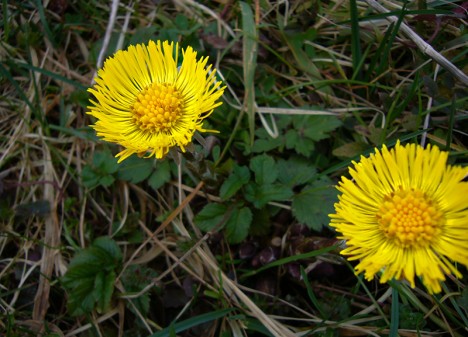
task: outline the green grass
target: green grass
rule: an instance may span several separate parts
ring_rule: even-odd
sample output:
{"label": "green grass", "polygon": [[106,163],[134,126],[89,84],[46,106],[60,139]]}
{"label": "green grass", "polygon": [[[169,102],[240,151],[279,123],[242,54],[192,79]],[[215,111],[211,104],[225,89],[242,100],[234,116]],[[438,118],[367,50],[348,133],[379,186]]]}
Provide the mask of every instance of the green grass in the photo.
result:
{"label": "green grass", "polygon": [[[392,147],[397,141],[433,144],[450,152],[450,164],[468,165],[467,89],[463,76],[433,61],[401,29],[406,24],[456,68],[466,73],[466,13],[462,1],[404,2],[384,2],[391,14],[375,11],[364,1],[181,1],[173,2],[137,1],[130,9],[127,2],[120,2],[114,26],[106,32],[111,11],[108,2],[92,1],[1,1],[0,36],[0,336],[339,336],[343,335],[396,336],[465,336],[468,322],[467,266],[458,265],[465,278],[448,277],[441,294],[430,296],[418,280],[414,289],[403,283],[380,284],[355,275],[351,264],[338,254],[343,245],[328,224],[337,196],[335,185],[350,163],[384,144]],[[119,147],[99,140],[89,126],[94,120],[86,114],[90,96],[86,90],[91,85],[101,50],[106,57],[131,44],[146,42],[150,39],[177,40],[182,47],[191,46],[210,60],[227,86],[222,104],[205,123],[204,128],[219,130],[217,134],[204,134],[184,156],[174,155],[158,161],[133,156],[119,165],[114,157]],[[106,50],[102,50],[106,35],[109,42]]]}

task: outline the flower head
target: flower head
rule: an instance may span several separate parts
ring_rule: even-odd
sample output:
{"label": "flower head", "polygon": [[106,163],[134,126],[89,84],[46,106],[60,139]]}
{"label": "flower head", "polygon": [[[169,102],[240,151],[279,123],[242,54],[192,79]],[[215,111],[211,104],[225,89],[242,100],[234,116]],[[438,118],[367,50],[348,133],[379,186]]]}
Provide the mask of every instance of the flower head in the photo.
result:
{"label": "flower head", "polygon": [[211,114],[214,108],[221,104],[218,100],[223,93],[225,87],[220,87],[221,83],[215,81],[215,70],[207,65],[208,57],[197,60],[197,54],[190,46],[182,51],[182,63],[178,66],[178,44],[156,41],[150,41],[148,45],[140,44],[130,47],[124,51],[119,51],[105,62],[103,68],[98,71],[95,85],[88,90],[95,96],[96,101],[91,100],[92,105],[88,113],[98,119],[93,127],[101,138],[107,141],[117,143],[124,147],[124,150],[117,154],[120,162],[134,153],[161,158],[165,156],[171,147],[178,146],[183,152],[186,145],[190,143],[195,132],[209,131],[202,128],[202,121]]}
{"label": "flower head", "polygon": [[429,146],[425,149],[414,144],[403,146],[398,142],[394,148],[389,151],[386,147],[367,158],[362,157],[359,163],[354,162],[354,168],[348,169],[353,180],[343,177],[337,188],[341,193],[339,200],[335,205],[336,214],[330,215],[332,224],[346,241],[347,247],[341,252],[351,260],[360,260],[356,267],[356,273],[364,272],[366,279],[372,280],[375,274],[382,271],[381,282],[386,282],[391,279],[406,279],[413,288],[415,284],[414,277],[418,276],[431,294],[441,292],[440,282],[445,280],[445,274],[462,275],[450,261],[454,261],[468,266],[468,182],[462,180],[468,175],[468,167],[452,166],[446,165],[448,153],[441,151],[435,146]]}

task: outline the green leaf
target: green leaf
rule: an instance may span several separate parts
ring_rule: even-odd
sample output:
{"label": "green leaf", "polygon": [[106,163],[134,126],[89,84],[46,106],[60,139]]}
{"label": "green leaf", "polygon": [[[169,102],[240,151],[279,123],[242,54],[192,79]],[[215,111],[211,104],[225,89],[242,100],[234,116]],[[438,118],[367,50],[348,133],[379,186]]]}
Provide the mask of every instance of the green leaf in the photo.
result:
{"label": "green leaf", "polygon": [[202,231],[206,232],[210,231],[216,227],[221,225],[226,215],[227,209],[225,205],[215,203],[211,203],[206,205],[195,217],[194,220],[196,224]]}
{"label": "green leaf", "polygon": [[114,177],[110,175],[106,175],[106,176],[100,178],[99,181],[99,185],[106,187],[110,186],[115,180],[115,178]]}
{"label": "green leaf", "polygon": [[[156,271],[143,265],[130,265],[125,270],[122,275],[121,280],[127,293],[125,294],[138,293],[150,284],[158,275]],[[156,290],[160,288],[154,286],[151,291],[148,291],[135,298],[129,299],[129,301],[132,301],[133,305],[128,304],[127,306],[131,311],[135,313],[135,307],[141,314],[146,315],[148,314],[150,305],[150,292]]]}
{"label": "green leaf", "polygon": [[293,149],[298,153],[307,157],[311,155],[315,147],[315,143],[330,136],[329,133],[341,125],[341,121],[335,116],[327,116],[316,115],[312,116],[303,116],[294,118],[293,123],[294,129],[288,130],[285,135],[286,141],[286,147],[289,149]]}
{"label": "green leaf", "polygon": [[73,316],[82,315],[91,312],[95,306],[101,313],[108,310],[114,289],[114,284],[116,276],[116,269],[120,268],[122,261],[122,253],[117,243],[108,237],[100,237],[93,242],[91,246],[78,252],[74,258],[70,262],[67,273],[61,279],[62,284],[69,292],[68,309]]}
{"label": "green leaf", "polygon": [[99,182],[101,178],[92,168],[90,165],[85,165],[81,173],[81,177],[83,185],[88,188],[93,188],[99,185]]}
{"label": "green leaf", "polygon": [[114,240],[109,237],[105,236],[97,238],[93,243],[92,246],[97,247],[101,249],[107,253],[116,263],[121,263],[122,259],[122,254],[120,248]]}
{"label": "green leaf", "polygon": [[99,186],[99,185],[107,187],[111,185],[115,180],[113,174],[117,171],[118,167],[117,161],[115,157],[107,150],[101,151],[96,151],[93,156],[92,165],[88,164],[84,166],[82,172],[82,176],[81,176],[83,185],[88,188],[93,188]]}
{"label": "green leaf", "polygon": [[232,174],[225,180],[220,189],[220,195],[221,199],[226,200],[233,196],[239,189],[249,181],[250,177],[250,172],[248,168],[244,166],[235,165]]}
{"label": "green leaf", "polygon": [[298,221],[317,231],[321,230],[323,226],[328,226],[329,222],[329,217],[328,215],[334,212],[334,204],[337,200],[337,190],[333,187],[329,178],[325,177],[306,187],[299,193],[293,197],[292,206],[293,215],[297,218]]}
{"label": "green leaf", "polygon": [[335,116],[331,116],[325,115],[327,116],[307,116],[305,123],[304,135],[310,139],[315,141],[319,141],[325,139],[329,137],[329,133],[337,128],[342,124],[340,120]]}
{"label": "green leaf", "polygon": [[256,153],[267,152],[273,149],[278,148],[284,145],[284,138],[282,137],[273,138],[269,137],[268,139],[256,139],[252,147],[252,152]]}
{"label": "green leaf", "polygon": [[157,161],[155,170],[154,171],[151,175],[148,180],[148,184],[154,189],[156,190],[162,186],[166,183],[170,181],[171,177],[171,173],[170,162],[167,160],[163,160],[161,161]]}
{"label": "green leaf", "polygon": [[305,159],[301,157],[293,157],[285,161],[282,159],[278,161],[277,166],[280,173],[279,176],[279,181],[285,185],[292,187],[299,185],[304,184],[310,181],[317,174],[315,167],[311,165],[310,161]]}
{"label": "green leaf", "polygon": [[141,43],[147,43],[149,39],[153,39],[155,35],[157,32],[158,28],[155,26],[150,25],[150,26],[138,28],[134,32],[130,37],[129,45],[135,45]]}
{"label": "green leaf", "polygon": [[282,201],[290,199],[293,195],[291,188],[285,185],[279,184],[272,184],[258,185],[254,183],[251,183],[246,186],[245,198],[250,202],[257,208],[261,208],[271,201]]}
{"label": "green leaf", "polygon": [[274,159],[270,156],[264,154],[255,157],[251,160],[250,164],[250,168],[255,174],[255,181],[260,185],[272,183],[276,180],[278,175],[278,171]]}
{"label": "green leaf", "polygon": [[312,153],[315,148],[315,141],[312,140],[306,137],[302,134],[302,136],[296,129],[292,129],[287,131],[285,135],[286,143],[286,149],[293,149],[299,154],[303,155],[308,158]]}
{"label": "green leaf", "polygon": [[402,329],[420,330],[427,324],[424,318],[424,314],[421,312],[415,311],[411,305],[407,304],[400,304],[397,308],[399,312],[399,328]]}
{"label": "green leaf", "polygon": [[71,290],[69,296],[67,304],[68,310],[72,316],[76,316],[83,315],[92,311],[96,300],[95,296],[94,287],[94,279],[92,278],[82,279],[78,285]]}
{"label": "green leaf", "polygon": [[239,208],[235,207],[230,214],[230,216],[226,223],[226,236],[229,243],[234,244],[240,243],[242,241],[247,237],[252,220],[252,213],[250,209],[246,207]]}
{"label": "green leaf", "polygon": [[116,277],[116,272],[112,271],[106,273],[102,271],[97,274],[95,281],[94,290],[96,293],[97,304],[96,307],[98,312],[101,313],[107,312],[109,310],[111,299],[113,292],[114,288],[114,284]]}
{"label": "green leaf", "polygon": [[141,158],[135,155],[132,155],[120,164],[118,172],[118,178],[135,184],[140,182],[146,179],[150,176],[153,171],[153,165],[154,161],[150,159]]}
{"label": "green leaf", "polygon": [[101,151],[96,151],[93,156],[93,165],[95,169],[95,170],[99,171],[102,175],[107,174],[111,174],[116,172],[118,168],[117,160],[108,150],[105,150]]}

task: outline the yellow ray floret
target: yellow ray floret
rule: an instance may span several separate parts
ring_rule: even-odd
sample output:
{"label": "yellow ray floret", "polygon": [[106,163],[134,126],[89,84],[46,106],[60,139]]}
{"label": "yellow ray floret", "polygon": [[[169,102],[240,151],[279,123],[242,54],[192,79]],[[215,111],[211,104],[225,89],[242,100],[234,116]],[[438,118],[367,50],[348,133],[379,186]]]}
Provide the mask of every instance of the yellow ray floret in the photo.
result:
{"label": "yellow ray floret", "polygon": [[196,131],[202,132],[209,131],[202,128],[203,121],[222,102],[217,102],[224,90],[220,82],[215,80],[216,70],[207,65],[208,58],[197,59],[197,54],[190,46],[182,51],[182,60],[179,67],[178,60],[179,53],[178,44],[151,40],[148,45],[140,44],[130,47],[124,51],[119,51],[105,62],[103,68],[98,71],[94,86],[88,90],[96,97],[91,102],[88,113],[98,120],[92,126],[100,137],[107,141],[119,144],[124,148],[117,156],[120,162],[134,153],[161,158],[167,154],[170,148],[177,146],[183,151]]}
{"label": "yellow ray floret", "polygon": [[415,287],[415,277],[419,277],[430,293],[437,293],[441,291],[441,283],[449,273],[461,278],[460,273],[452,263],[457,262],[468,267],[468,182],[463,180],[468,176],[468,168],[464,167],[447,165],[448,153],[441,151],[435,146],[429,146],[425,149],[415,144],[402,145],[398,142],[394,148],[390,150],[386,147],[367,158],[363,157],[349,169],[352,180],[343,177],[337,188],[341,193],[339,200],[335,205],[336,214],[331,214],[331,223],[346,241],[347,247],[341,252],[351,260],[360,260],[355,269],[357,273],[363,272],[367,280],[372,280],[377,273],[381,272],[381,283],[392,279],[407,280],[411,286]]}

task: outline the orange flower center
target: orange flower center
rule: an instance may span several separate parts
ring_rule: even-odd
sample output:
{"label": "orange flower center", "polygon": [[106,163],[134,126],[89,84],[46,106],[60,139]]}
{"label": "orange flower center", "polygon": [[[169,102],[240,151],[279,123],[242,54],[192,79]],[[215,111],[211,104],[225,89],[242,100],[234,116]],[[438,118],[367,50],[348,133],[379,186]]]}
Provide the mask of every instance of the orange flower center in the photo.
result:
{"label": "orange flower center", "polygon": [[163,132],[172,128],[181,115],[183,102],[181,93],[171,84],[165,83],[161,84],[157,83],[153,83],[139,93],[131,109],[133,114],[134,122],[139,126],[141,130],[155,132]]}
{"label": "orange flower center", "polygon": [[385,197],[383,203],[378,212],[377,217],[380,228],[387,238],[394,240],[399,246],[406,247],[423,247],[428,245],[441,231],[442,226],[445,224],[445,218],[443,214],[436,203],[419,190],[399,190]]}

